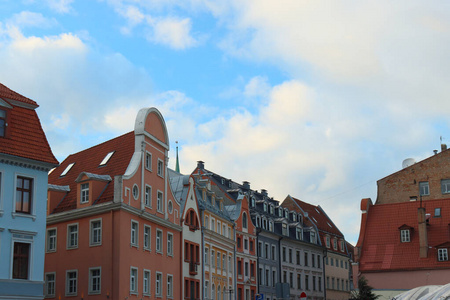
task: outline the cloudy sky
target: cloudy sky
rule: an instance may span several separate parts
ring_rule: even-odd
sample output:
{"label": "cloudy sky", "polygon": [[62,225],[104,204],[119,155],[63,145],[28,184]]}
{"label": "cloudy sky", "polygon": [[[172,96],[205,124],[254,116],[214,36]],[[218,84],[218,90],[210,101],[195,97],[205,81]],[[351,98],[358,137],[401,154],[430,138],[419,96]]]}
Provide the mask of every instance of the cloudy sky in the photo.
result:
{"label": "cloudy sky", "polygon": [[206,168],[238,182],[249,180],[253,189],[267,189],[274,198],[283,200],[288,194],[324,208],[351,243],[356,243],[359,231],[361,198],[369,197],[376,200],[376,180],[400,169],[403,159],[410,157],[420,160],[432,155],[434,149],[440,149],[440,136],[450,144],[450,1],[319,1],[285,0],[281,1],[249,0],[141,0],[0,0],[0,82],[40,103],[38,113],[54,153],[61,162],[68,155],[132,130],[137,111],[143,107],[155,106],[163,113],[168,127],[171,145],[171,168],[175,163],[175,141],[179,141],[181,171],[188,174],[195,168],[197,159],[205,161]]}

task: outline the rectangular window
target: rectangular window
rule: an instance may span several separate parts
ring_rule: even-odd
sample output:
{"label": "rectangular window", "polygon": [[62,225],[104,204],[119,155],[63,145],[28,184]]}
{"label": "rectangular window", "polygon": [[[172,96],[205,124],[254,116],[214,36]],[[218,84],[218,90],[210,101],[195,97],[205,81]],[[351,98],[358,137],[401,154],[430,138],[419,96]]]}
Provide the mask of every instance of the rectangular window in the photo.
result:
{"label": "rectangular window", "polygon": [[204,259],[205,265],[209,265],[209,248],[205,248],[204,257]]}
{"label": "rectangular window", "polygon": [[265,271],[265,285],[268,286],[269,286],[269,278],[270,280],[269,275],[269,271],[267,268]]}
{"label": "rectangular window", "polygon": [[322,286],[321,283],[322,285],[321,278],[321,277],[318,277],[318,290],[321,291],[322,291]]}
{"label": "rectangular window", "polygon": [[215,219],[213,218],[211,218],[211,230],[214,231],[215,231]]}
{"label": "rectangular window", "polygon": [[277,281],[276,278],[277,278],[276,276],[276,272],[274,269],[272,272],[272,286],[275,287]]}
{"label": "rectangular window", "polygon": [[434,217],[441,217],[441,208],[435,208]]}
{"label": "rectangular window", "polygon": [[290,249],[288,250],[289,256],[289,263],[293,263],[293,256],[292,249]]}
{"label": "rectangular window", "polygon": [[241,238],[239,237],[237,237],[237,248],[240,249],[241,247]]}
{"label": "rectangular window", "polygon": [[158,165],[157,174],[162,177],[164,177],[164,165],[162,160],[158,159]]}
{"label": "rectangular window", "polygon": [[46,273],[45,276],[45,291],[44,293],[46,297],[55,297],[55,273]]}
{"label": "rectangular window", "polygon": [[144,225],[144,249],[147,250],[151,250],[151,227],[147,225]]}
{"label": "rectangular window", "polygon": [[248,250],[248,241],[245,237],[244,240],[244,250]]}
{"label": "rectangular window", "polygon": [[312,254],[311,257],[312,267],[315,267],[315,254]]}
{"label": "rectangular window", "polygon": [[269,251],[269,246],[266,242],[265,247],[265,258],[268,259],[270,254]]}
{"label": "rectangular window", "polygon": [[211,252],[211,263],[212,267],[215,267],[215,252],[213,249]]}
{"label": "rectangular window", "polygon": [[89,183],[83,183],[82,185],[81,183],[80,194],[80,203],[88,203],[89,201]]}
{"label": "rectangular window", "polygon": [[18,175],[16,183],[16,203],[15,211],[21,213],[27,214],[31,214],[32,209],[33,193],[33,179],[19,176]]}
{"label": "rectangular window", "polygon": [[297,289],[299,289],[300,291],[301,287],[301,274],[297,274]]}
{"label": "rectangular window", "polygon": [[208,216],[205,216],[204,219],[204,225],[206,229],[209,229],[209,220]]}
{"label": "rectangular window", "polygon": [[312,281],[313,291],[316,291],[316,276],[312,276]]}
{"label": "rectangular window", "polygon": [[57,234],[57,230],[56,228],[52,228],[47,230],[47,252],[52,252],[56,251]]}
{"label": "rectangular window", "polygon": [[90,223],[90,246],[92,246],[101,245],[102,241],[102,220],[100,219],[98,220],[91,220]]}
{"label": "rectangular window", "polygon": [[89,294],[100,294],[101,292],[101,269],[99,268],[90,268],[89,271]]}
{"label": "rectangular window", "polygon": [[68,270],[70,271],[66,271],[66,296],[76,296],[77,294],[77,275],[78,271],[76,270]]}
{"label": "rectangular window", "polygon": [[305,275],[305,289],[308,290],[309,290],[309,275]]}
{"label": "rectangular window", "polygon": [[304,265],[307,266],[308,266],[308,254],[306,251],[304,254]]}
{"label": "rectangular window", "polygon": [[173,235],[172,233],[168,233],[167,236],[167,255],[172,256],[173,254]]}
{"label": "rectangular window", "polygon": [[137,284],[138,276],[138,269],[133,267],[131,267],[130,270],[130,293],[135,294],[139,293],[138,292],[138,282]]}
{"label": "rectangular window", "polygon": [[160,191],[158,191],[157,194],[157,211],[159,212],[163,212],[163,193]]}
{"label": "rectangular window", "polygon": [[401,241],[402,243],[406,242],[410,242],[410,231],[409,229],[405,229],[400,231],[401,235]]}
{"label": "rectangular window", "polygon": [[12,279],[29,279],[29,274],[30,252],[30,244],[28,243],[14,242],[13,262]]}
{"label": "rectangular window", "polygon": [[271,247],[271,258],[272,260],[276,260],[276,248],[273,244]]}
{"label": "rectangular window", "polygon": [[172,275],[168,275],[167,280],[167,296],[168,298],[172,298],[173,296],[173,277]]}
{"label": "rectangular window", "polygon": [[289,277],[289,283],[291,288],[293,288],[293,274],[294,273],[290,272]]}
{"label": "rectangular window", "polygon": [[145,168],[150,171],[152,170],[152,154],[148,152],[146,152],[145,164]]}
{"label": "rectangular window", "polygon": [[321,268],[321,259],[320,255],[317,255],[317,267],[320,268]]}
{"label": "rectangular window", "polygon": [[0,137],[5,137],[6,129],[6,111],[4,110],[0,110]]}
{"label": "rectangular window", "polygon": [[244,265],[244,274],[247,278],[249,275],[249,271],[248,273],[249,266],[248,262],[245,262]]}
{"label": "rectangular window", "polygon": [[156,252],[161,253],[162,253],[163,233],[161,230],[157,229],[156,236]]}
{"label": "rectangular window", "polygon": [[237,272],[240,277],[242,274],[242,261],[239,260],[237,264]]}
{"label": "rectangular window", "polygon": [[419,182],[419,191],[421,196],[425,196],[430,194],[429,187],[429,182],[425,181],[427,182]]}
{"label": "rectangular window", "polygon": [[219,270],[221,268],[220,259],[221,255],[220,257],[220,252],[217,252],[217,265],[216,265]]}
{"label": "rectangular window", "polygon": [[442,249],[438,249],[438,261],[448,261],[448,249],[446,248],[440,248]]}
{"label": "rectangular window", "polygon": [[450,179],[444,179],[442,180],[441,181],[441,188],[442,194],[446,194],[450,193]]}
{"label": "rectangular window", "polygon": [[162,273],[157,272],[156,275],[156,288],[155,293],[157,297],[161,297],[162,295]]}
{"label": "rectangular window", "polygon": [[226,270],[226,256],[224,253],[222,256],[222,269],[225,270]]}
{"label": "rectangular window", "polygon": [[135,221],[132,220],[131,223],[131,238],[130,242],[132,246],[138,247],[138,231],[139,223]]}
{"label": "rectangular window", "polygon": [[145,191],[145,206],[150,207],[151,207],[151,187],[147,185],[146,184]]}
{"label": "rectangular window", "polygon": [[286,249],[284,246],[282,249],[282,261],[285,262],[286,262]]}
{"label": "rectangular window", "polygon": [[143,273],[143,294],[148,296],[149,294],[150,296],[150,284],[151,280],[150,275],[150,271],[148,270],[144,270]]}
{"label": "rectangular window", "polygon": [[67,248],[71,249],[72,248],[77,248],[78,246],[78,224],[71,224],[66,228],[68,228],[67,241]]}

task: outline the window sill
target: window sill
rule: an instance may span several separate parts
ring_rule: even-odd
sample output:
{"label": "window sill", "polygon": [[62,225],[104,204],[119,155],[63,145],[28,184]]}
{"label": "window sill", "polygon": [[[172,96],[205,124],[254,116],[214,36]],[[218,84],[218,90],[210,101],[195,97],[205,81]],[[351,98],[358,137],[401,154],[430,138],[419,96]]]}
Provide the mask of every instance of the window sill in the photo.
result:
{"label": "window sill", "polygon": [[76,297],[77,296],[76,292],[75,294],[65,294],[66,297]]}
{"label": "window sill", "polygon": [[66,250],[73,250],[78,249],[78,246],[69,246],[71,247],[67,247]]}
{"label": "window sill", "polygon": [[139,245],[138,244],[134,244],[130,243],[130,249],[131,247],[138,248],[139,248]]}
{"label": "window sill", "polygon": [[35,221],[36,217],[36,215],[29,214],[19,213],[13,212],[11,213],[13,218],[19,217],[30,218],[34,221]]}
{"label": "window sill", "polygon": [[151,252],[151,248],[145,248],[144,246],[143,250],[146,251]]}
{"label": "window sill", "polygon": [[45,254],[46,253],[54,253],[58,250],[55,249],[53,250],[46,250]]}
{"label": "window sill", "polygon": [[172,257],[173,259],[173,253],[167,253],[167,257]]}
{"label": "window sill", "polygon": [[44,298],[47,298],[45,299],[50,298],[54,298],[57,296],[53,295],[45,295]]}
{"label": "window sill", "polygon": [[90,291],[89,290],[88,295],[100,295],[101,293],[101,291]]}
{"label": "window sill", "polygon": [[0,217],[2,217],[4,213],[4,211],[2,210],[0,210]]}
{"label": "window sill", "polygon": [[94,244],[89,244],[89,247],[95,247],[102,246],[102,243],[98,243]]}
{"label": "window sill", "polygon": [[130,295],[138,295],[138,292],[132,291],[130,291]]}

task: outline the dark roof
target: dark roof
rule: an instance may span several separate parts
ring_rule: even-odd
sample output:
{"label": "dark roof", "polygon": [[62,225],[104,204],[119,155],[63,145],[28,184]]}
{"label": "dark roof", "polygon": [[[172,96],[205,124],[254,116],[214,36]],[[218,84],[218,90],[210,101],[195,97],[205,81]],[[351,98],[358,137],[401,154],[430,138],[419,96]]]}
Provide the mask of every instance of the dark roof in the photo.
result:
{"label": "dark roof", "polygon": [[[77,206],[77,185],[76,180],[80,173],[85,172],[100,175],[109,175],[114,181],[114,176],[124,174],[129,164],[135,149],[135,140],[133,131],[77,153],[70,155],[62,162],[60,166],[53,170],[49,176],[49,184],[64,186],[69,185],[71,190],[63,200],[58,205],[52,213],[60,212],[75,209]],[[112,200],[114,195],[114,183],[110,182],[98,199],[94,199],[94,205]],[[103,166],[99,166],[106,155],[113,151],[115,151],[107,163]],[[75,163],[70,170],[65,176],[60,176],[70,163]]]}
{"label": "dark roof", "polygon": [[7,129],[8,133],[6,137],[0,138],[0,152],[5,154],[57,165],[58,163],[52,152],[35,109],[38,106],[36,102],[17,93],[11,90],[2,84],[0,84],[0,98],[9,104],[13,109],[7,109],[8,116],[7,119],[9,120]]}

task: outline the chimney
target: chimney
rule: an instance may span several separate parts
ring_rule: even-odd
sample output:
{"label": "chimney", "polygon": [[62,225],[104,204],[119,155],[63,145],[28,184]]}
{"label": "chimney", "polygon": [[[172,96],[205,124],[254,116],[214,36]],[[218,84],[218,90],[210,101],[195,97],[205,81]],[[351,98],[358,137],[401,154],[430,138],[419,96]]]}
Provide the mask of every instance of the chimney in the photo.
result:
{"label": "chimney", "polygon": [[420,258],[427,258],[428,247],[427,232],[426,218],[425,209],[424,207],[419,207],[418,210],[418,226],[419,236],[420,254]]}
{"label": "chimney", "polygon": [[262,195],[267,197],[268,194],[266,189],[261,189],[261,193]]}
{"label": "chimney", "polygon": [[246,181],[243,181],[242,188],[247,191],[250,190],[250,182]]}
{"label": "chimney", "polygon": [[197,161],[197,168],[202,169],[204,169],[204,162],[202,161]]}
{"label": "chimney", "polygon": [[441,144],[441,152],[445,151],[446,149],[447,151],[447,145],[445,144]]}

